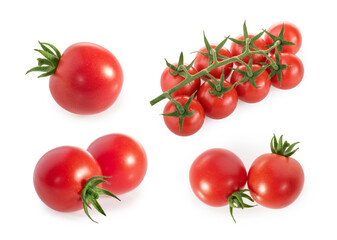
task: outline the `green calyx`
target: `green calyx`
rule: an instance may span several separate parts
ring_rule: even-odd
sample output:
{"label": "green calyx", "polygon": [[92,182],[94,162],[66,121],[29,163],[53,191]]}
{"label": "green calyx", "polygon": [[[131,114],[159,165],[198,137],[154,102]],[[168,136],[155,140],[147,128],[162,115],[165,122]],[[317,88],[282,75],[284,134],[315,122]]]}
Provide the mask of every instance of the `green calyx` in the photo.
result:
{"label": "green calyx", "polygon": [[30,72],[37,71],[42,72],[44,73],[38,76],[39,78],[44,77],[52,75],[55,72],[59,62],[61,55],[59,51],[56,47],[51,44],[42,42],[39,42],[40,45],[42,49],[33,49],[36,51],[40,53],[44,58],[38,58],[38,66],[30,69],[25,73],[27,74]]}
{"label": "green calyx", "polygon": [[81,193],[81,198],[83,203],[83,207],[86,214],[93,222],[98,223],[92,219],[89,213],[88,208],[92,209],[90,208],[92,207],[88,204],[90,203],[94,206],[97,211],[103,215],[106,216],[106,215],[104,211],[100,205],[97,200],[98,199],[100,195],[105,195],[110,196],[120,201],[120,199],[116,196],[107,190],[96,186],[102,183],[110,183],[102,178],[109,178],[111,177],[101,176],[96,176],[87,180],[83,189]]}
{"label": "green calyx", "polygon": [[195,60],[193,60],[190,64],[185,67],[184,62],[184,57],[182,52],[181,52],[177,66],[174,66],[174,65],[170,63],[165,59],[167,67],[169,68],[169,72],[172,76],[176,76],[179,75],[186,78],[188,76],[190,76],[190,74],[188,71],[193,65]]}
{"label": "green calyx", "polygon": [[260,49],[257,48],[254,44],[255,40],[256,41],[263,35],[264,31],[261,32],[254,36],[253,38],[249,39],[249,36],[246,24],[246,22],[244,22],[243,29],[243,35],[244,39],[242,40],[238,40],[234,38],[230,38],[231,41],[239,45],[244,46],[242,50],[242,54],[250,50],[248,49],[251,49],[259,51]]}
{"label": "green calyx", "polygon": [[295,153],[299,148],[297,148],[294,150],[293,151],[294,147],[300,142],[296,142],[292,144],[288,143],[287,141],[283,142],[283,136],[282,134],[278,141],[274,133],[274,135],[270,143],[271,151],[272,153],[287,157],[289,157]]}
{"label": "green calyx", "polygon": [[207,52],[196,51],[199,53],[207,57],[208,57],[208,63],[209,67],[212,63],[217,63],[219,59],[224,60],[229,58],[220,54],[219,53],[219,52],[225,44],[229,38],[229,36],[227,37],[221,42],[213,49],[210,44],[207,38],[206,37],[205,32],[203,33],[204,37],[204,41]]}
{"label": "green calyx", "polygon": [[279,84],[281,84],[282,76],[282,71],[287,68],[292,66],[284,64],[281,64],[279,53],[279,52],[276,48],[275,55],[275,59],[274,66],[270,64],[266,63],[259,63],[262,65],[270,69],[271,70],[269,74],[268,79],[271,79],[275,74],[278,78]]}
{"label": "green calyx", "polygon": [[209,90],[209,94],[212,95],[216,95],[220,98],[222,98],[223,94],[230,91],[231,90],[237,85],[235,84],[231,85],[233,86],[228,87],[224,87],[224,78],[225,80],[224,72],[224,68],[220,77],[220,80],[218,80],[213,76],[211,74],[207,73],[207,76],[213,80],[212,82],[210,79],[203,77],[204,80],[211,86],[212,90]]}
{"label": "green calyx", "polygon": [[235,223],[236,223],[236,221],[233,215],[233,209],[235,208],[239,208],[243,209],[246,208],[250,208],[255,206],[257,205],[250,205],[245,203],[243,199],[246,199],[252,202],[254,202],[254,200],[248,194],[244,193],[250,190],[247,189],[243,189],[236,192],[235,192],[229,196],[228,201],[230,213]]}
{"label": "green calyx", "polygon": [[194,97],[195,93],[193,93],[185,104],[183,105],[178,102],[171,96],[168,97],[172,102],[176,109],[176,111],[169,113],[163,114],[164,116],[171,117],[178,117],[179,119],[179,128],[180,132],[182,131],[183,123],[186,117],[190,117],[194,114],[194,110],[190,111],[188,110],[191,104]]}
{"label": "green calyx", "polygon": [[268,66],[264,66],[261,68],[255,71],[248,71],[249,69],[251,70],[253,69],[252,64],[253,61],[251,57],[247,66],[246,67],[247,71],[242,70],[237,68],[233,68],[231,69],[243,75],[244,76],[241,80],[237,82],[237,85],[241,84],[245,82],[249,81],[254,88],[259,88],[256,84],[256,83],[255,79],[265,71],[265,70],[269,65]]}
{"label": "green calyx", "polygon": [[284,24],[283,24],[279,34],[278,36],[274,36],[274,35],[265,30],[264,31],[273,41],[273,43],[266,46],[267,47],[269,48],[274,45],[274,43],[278,42],[278,46],[275,48],[280,52],[284,51],[283,50],[283,46],[291,45],[295,45],[295,43],[288,41],[287,41],[283,39],[284,35]]}

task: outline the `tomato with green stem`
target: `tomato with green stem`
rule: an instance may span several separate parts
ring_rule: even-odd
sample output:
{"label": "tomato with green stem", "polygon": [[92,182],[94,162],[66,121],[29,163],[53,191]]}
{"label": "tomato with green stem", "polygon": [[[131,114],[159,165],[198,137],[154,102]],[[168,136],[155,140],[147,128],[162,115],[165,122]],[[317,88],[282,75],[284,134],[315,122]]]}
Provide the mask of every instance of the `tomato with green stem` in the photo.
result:
{"label": "tomato with green stem", "polygon": [[38,77],[43,77],[50,76],[49,85],[50,91],[54,99],[61,107],[70,112],[84,115],[91,114],[95,114],[103,111],[110,107],[116,100],[121,90],[123,82],[123,74],[121,66],[116,57],[106,49],[98,45],[91,43],[82,42],[71,45],[62,54],[52,45],[48,43],[40,43],[42,50],[35,49],[46,58],[38,58],[38,66],[31,69],[26,73],[37,71],[45,72]]}
{"label": "tomato with green stem", "polygon": [[[236,89],[239,99],[245,102],[250,103],[256,103],[261,101],[268,95],[271,86],[271,82],[268,78],[268,74],[265,67],[261,67],[260,65],[253,64],[251,66],[252,72],[250,77],[246,66],[242,65],[235,69],[232,75],[230,80],[232,84],[237,84]],[[252,64],[252,61],[249,62]]]}
{"label": "tomato with green stem", "polygon": [[91,154],[79,148],[70,146],[63,146],[51,150],[44,154],[38,162],[35,167],[33,179],[35,190],[42,201],[49,207],[57,211],[64,212],[69,212],[79,210],[84,208],[85,212],[90,219],[94,221],[89,215],[88,208],[91,208],[89,204],[90,202],[101,214],[105,215],[105,213],[100,205],[97,201],[100,195],[107,195],[115,198],[119,200],[114,194],[102,188],[96,187],[99,185],[107,181],[103,178],[109,178],[109,176],[102,176],[102,172],[100,166]]}
{"label": "tomato with green stem", "polygon": [[91,143],[87,150],[96,160],[101,168],[103,175],[111,176],[103,185],[104,188],[119,195],[126,193],[136,188],[141,183],[145,176],[147,169],[147,158],[145,150],[139,142],[127,135],[115,133],[116,134],[108,134],[97,139]]}
{"label": "tomato with green stem", "polygon": [[[271,26],[266,32],[265,36],[265,40],[267,47],[269,47],[275,42],[279,40],[281,44],[278,47],[279,52],[281,52],[295,54],[298,52],[301,47],[302,43],[302,38],[300,30],[293,24],[289,22],[278,22]],[[274,48],[271,52],[272,54],[276,52],[275,51]]]}
{"label": "tomato with green stem", "polygon": [[[224,46],[228,38],[225,38],[222,42],[217,45],[209,43],[204,33],[204,40],[205,46],[203,47],[199,50],[195,59],[194,65],[198,72],[204,70],[214,62],[214,59],[219,62],[225,60],[223,59],[231,58],[232,56],[231,52],[226,48]],[[216,68],[208,72],[210,74],[216,78],[220,78],[223,71],[225,75],[225,79],[229,76],[232,71],[231,68],[233,67],[233,63],[228,63],[223,66],[219,67]]]}
{"label": "tomato with green stem", "polygon": [[211,78],[213,78],[212,80],[204,79],[206,80],[201,86],[197,93],[197,98],[203,107],[206,115],[207,116],[213,119],[222,119],[230,115],[235,109],[237,105],[238,101],[238,96],[236,91],[233,85],[228,82],[224,80],[224,73],[219,80],[214,78],[210,75]]}
{"label": "tomato with green stem", "polygon": [[188,136],[193,134],[197,132],[202,126],[204,122],[205,117],[205,113],[203,108],[201,104],[195,98],[194,100],[194,93],[191,97],[185,96],[179,96],[175,98],[171,98],[169,102],[165,106],[163,114],[164,121],[169,130],[175,134],[181,136]]}
{"label": "tomato with green stem", "polygon": [[[255,47],[260,50],[267,50],[265,42],[265,40],[257,35],[258,38],[256,38],[256,35],[250,34],[248,35],[249,39],[253,39],[251,44],[254,44]],[[246,56],[241,59],[246,63],[248,63],[251,57],[253,59],[253,63],[257,64],[257,63],[266,61],[266,57],[264,55],[260,54],[255,54],[251,56]],[[241,54],[244,48],[244,45],[241,45],[236,42],[232,42],[230,49],[231,52],[233,56],[237,56]],[[243,35],[239,35],[236,39],[236,40],[241,41],[245,40]],[[237,61],[234,63],[238,66],[242,65],[243,64]],[[256,49],[250,48],[248,49],[251,51],[256,51]],[[246,43],[241,43],[244,44]]]}
{"label": "tomato with green stem", "polygon": [[243,190],[247,179],[247,173],[243,162],[232,152],[228,150],[220,148],[215,148],[207,150],[201,154],[195,159],[190,168],[189,177],[191,187],[195,195],[203,202],[208,205],[215,207],[220,207],[229,204],[230,208],[230,212],[234,220],[233,213],[233,208],[253,207],[243,202],[243,198],[253,201],[253,199],[248,195],[243,192],[248,190]]}
{"label": "tomato with green stem", "polygon": [[279,68],[282,68],[282,66],[284,66],[282,70],[279,74],[273,74],[273,70],[274,69],[270,68],[268,70],[271,74],[271,84],[275,87],[281,89],[291,89],[299,85],[303,78],[304,74],[304,66],[300,58],[293,54],[287,53],[280,53],[278,58],[276,54],[271,56],[271,60],[272,59],[277,62]]}
{"label": "tomato with green stem", "polygon": [[[184,63],[184,57],[182,52],[180,55],[179,62],[175,64],[170,64],[170,63],[166,61],[167,67],[162,73],[160,82],[162,91],[165,92],[171,89],[183,81],[184,81],[188,74],[189,75],[193,75],[197,73],[197,71],[193,66],[194,61],[188,65]],[[201,81],[200,78],[197,78],[192,81],[171,94],[172,97],[181,96],[181,95],[190,96],[199,89]]]}
{"label": "tomato with green stem", "polygon": [[290,144],[287,141],[283,142],[282,135],[278,141],[274,135],[271,142],[271,149],[272,153],[267,153],[260,156],[252,163],[248,173],[248,187],[254,200],[259,204],[265,207],[277,209],[286,207],[295,201],[301,193],[304,183],[304,173],[302,168],[298,161],[291,157],[298,149],[293,150],[298,143]]}

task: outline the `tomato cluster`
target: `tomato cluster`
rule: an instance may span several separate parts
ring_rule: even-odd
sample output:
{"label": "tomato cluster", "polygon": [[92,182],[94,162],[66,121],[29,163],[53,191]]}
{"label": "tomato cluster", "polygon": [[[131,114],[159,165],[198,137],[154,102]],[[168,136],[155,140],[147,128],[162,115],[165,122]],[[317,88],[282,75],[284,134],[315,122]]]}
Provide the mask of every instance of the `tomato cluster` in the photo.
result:
{"label": "tomato cluster", "polygon": [[[289,144],[287,141],[283,142],[282,135],[278,141],[274,135],[271,142],[271,149],[272,153],[267,153],[260,156],[253,162],[247,174],[244,164],[234,153],[225,149],[216,148],[207,150],[197,157],[191,166],[190,171],[190,183],[193,191],[198,198],[203,202],[211,206],[218,207],[229,204],[230,212],[234,221],[233,212],[233,208],[245,208],[254,206],[244,202],[244,199],[257,203],[265,207],[272,208],[282,208],[287,206],[294,202],[301,193],[304,183],[304,173],[302,167],[295,159],[289,156],[295,153],[298,149],[293,150],[297,143]],[[243,189],[247,183],[249,189]],[[245,193],[249,192],[250,196]]]}
{"label": "tomato cluster", "polygon": [[[163,114],[165,123],[170,130],[177,135],[184,136],[192,135],[200,129],[206,116],[213,119],[222,119],[233,113],[239,100],[249,103],[256,103],[262,101],[268,94],[272,85],[277,88],[284,89],[290,89],[296,87],[303,79],[304,69],[301,60],[295,55],[301,47],[302,38],[299,29],[291,23],[276,23],[265,31],[255,35],[249,34],[245,23],[244,26],[244,34],[234,38],[228,37],[217,45],[210,44],[204,35],[205,46],[198,51],[195,60],[189,65],[184,63],[182,54],[180,55],[179,62],[175,64],[167,63],[167,68],[163,71],[160,82],[163,94],[151,101],[152,105],[165,98],[170,100],[165,107]],[[228,39],[232,41],[229,51],[224,45]],[[191,104],[184,108],[185,103]]]}
{"label": "tomato cluster", "polygon": [[[51,208],[57,211],[66,212],[75,211],[83,208],[88,217],[92,220],[89,214],[88,210],[90,202],[101,214],[106,215],[97,200],[101,194],[110,196],[120,200],[115,194],[121,194],[126,193],[136,188],[142,181],[145,175],[147,168],[147,159],[145,151],[139,143],[127,135],[121,134],[111,134],[99,138],[92,143],[90,145],[86,151],[77,147],[68,146],[64,146],[53,149],[43,155],[36,165],[34,172],[34,184],[37,194],[44,203]],[[101,188],[96,186],[103,186]]]}

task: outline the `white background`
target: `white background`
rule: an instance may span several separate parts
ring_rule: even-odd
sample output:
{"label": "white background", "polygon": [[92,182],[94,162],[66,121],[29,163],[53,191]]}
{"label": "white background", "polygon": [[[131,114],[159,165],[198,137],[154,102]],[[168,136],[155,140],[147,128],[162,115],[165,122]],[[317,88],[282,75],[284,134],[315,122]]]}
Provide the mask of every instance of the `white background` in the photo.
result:
{"label": "white background", "polygon": [[[1,235],[9,239],[29,238],[42,239],[213,239],[245,238],[262,239],[328,238],[334,233],[336,212],[336,196],[336,108],[336,15],[331,1],[174,1],[29,1],[2,1],[0,5],[0,50],[1,158],[0,176],[1,180]],[[199,132],[189,137],[177,137],[167,129],[160,115],[166,102],[151,107],[149,101],[161,93],[159,82],[160,76],[165,66],[164,57],[173,62],[177,61],[181,51],[185,52],[186,60],[191,61],[195,55],[189,54],[203,46],[203,30],[211,43],[219,43],[225,35],[238,36],[245,19],[250,33],[256,33],[278,21],[291,21],[300,28],[303,38],[303,44],[298,55],[306,66],[303,82],[296,89],[285,91],[272,88],[267,98],[258,104],[239,103],[235,112],[223,121],[207,119]],[[53,148],[64,145],[71,145],[85,148],[94,140],[103,135],[116,132],[128,134],[142,143],[148,155],[148,172],[142,184],[134,191],[120,196],[122,203],[105,198],[100,200],[107,213],[107,218],[92,211],[92,217],[100,222],[92,223],[82,211],[71,213],[61,213],[51,210],[42,203],[35,192],[32,181],[33,171],[36,163],[43,154]],[[210,148],[221,147],[231,150],[241,158],[247,169],[256,157],[269,151],[269,142],[273,133],[284,136],[290,142],[300,141],[300,149],[294,156],[303,166],[306,178],[303,192],[294,204],[281,210],[274,210],[261,207],[235,211],[237,225],[233,222],[226,207],[218,208],[209,207],[198,200],[191,191],[188,179],[189,166],[201,152]],[[81,116],[68,113],[56,104],[50,94],[47,79],[37,79],[35,74],[25,75],[26,70],[36,65],[38,40],[54,43],[62,53],[71,44],[82,41],[94,42],[110,50],[119,59],[124,71],[124,84],[121,94],[115,104],[105,112],[92,116]]]}

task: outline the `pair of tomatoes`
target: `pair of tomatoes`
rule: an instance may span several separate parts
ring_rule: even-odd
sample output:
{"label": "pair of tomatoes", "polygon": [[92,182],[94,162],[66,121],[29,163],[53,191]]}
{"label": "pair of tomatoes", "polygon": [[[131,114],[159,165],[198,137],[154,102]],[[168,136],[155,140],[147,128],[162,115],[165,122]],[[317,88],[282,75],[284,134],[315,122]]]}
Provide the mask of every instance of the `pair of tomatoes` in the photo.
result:
{"label": "pair of tomatoes", "polygon": [[[147,159],[145,151],[139,143],[127,135],[121,134],[111,134],[99,138],[92,142],[86,151],[77,147],[67,146],[58,147],[44,154],[37,164],[34,171],[34,185],[37,193],[40,198],[46,205],[55,210],[63,212],[75,211],[84,208],[89,218],[91,218],[87,211],[90,202],[100,213],[105,214],[97,202],[99,195],[103,194],[117,198],[115,195],[126,193],[132,190],[138,186],[144,178],[147,168]],[[101,185],[102,188],[96,187]]]}
{"label": "pair of tomatoes", "polygon": [[[211,206],[219,207],[229,204],[232,216],[232,208],[243,208],[252,206],[243,202],[243,197],[251,201],[255,200],[260,205],[270,208],[282,208],[287,206],[294,202],[301,193],[304,183],[304,173],[302,167],[294,158],[290,157],[297,149],[292,150],[297,143],[291,145],[287,142],[282,142],[282,136],[278,142],[274,136],[272,140],[272,153],[267,153],[260,156],[253,162],[247,174],[244,164],[233,152],[225,149],[218,148],[207,150],[197,157],[191,166],[189,175],[191,187],[196,196],[203,202]],[[249,190],[242,190],[245,186],[247,182]],[[244,193],[245,191],[249,191],[251,196]]]}
{"label": "pair of tomatoes", "polygon": [[[277,46],[269,52],[267,56],[260,54],[255,54],[243,57],[240,61],[235,61],[236,68],[233,68],[233,63],[229,63],[211,70],[208,74],[204,76],[204,83],[199,77],[172,93],[172,96],[179,104],[184,105],[192,94],[196,92],[188,109],[193,115],[184,118],[183,127],[179,126],[181,119],[175,115],[169,114],[177,110],[176,105],[172,101],[168,102],[164,109],[164,121],[168,128],[174,133],[181,136],[187,136],[195,133],[202,127],[205,116],[215,119],[221,119],[230,115],[235,109],[239,99],[248,103],[255,103],[261,101],[268,95],[271,85],[281,89],[289,89],[298,85],[303,78],[304,70],[302,62],[295,54],[300,49],[302,40],[300,32],[297,27],[290,23],[278,23],[269,28],[264,38],[253,35],[248,35],[253,45],[252,52],[259,50],[265,51],[273,45],[278,40],[281,46]],[[244,40],[244,36],[242,35],[234,39],[229,50],[222,46],[209,44],[205,40],[206,46],[198,51],[196,58],[194,62],[194,66],[188,66],[187,70],[190,75],[194,75],[210,66],[213,62],[212,57],[209,53],[211,48],[215,50],[218,58],[218,62],[238,56],[242,53],[244,46],[238,44]],[[161,87],[163,92],[165,92],[181,83],[186,77],[185,73],[181,74],[177,71],[172,74],[172,70],[168,66],[163,72],[161,78]],[[247,65],[251,66],[252,72],[250,77],[247,72]],[[276,63],[268,68],[263,66],[271,63],[270,58]],[[219,81],[216,87],[215,81]],[[274,52],[277,47],[277,53]]]}

